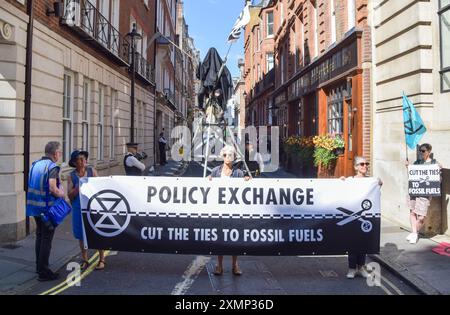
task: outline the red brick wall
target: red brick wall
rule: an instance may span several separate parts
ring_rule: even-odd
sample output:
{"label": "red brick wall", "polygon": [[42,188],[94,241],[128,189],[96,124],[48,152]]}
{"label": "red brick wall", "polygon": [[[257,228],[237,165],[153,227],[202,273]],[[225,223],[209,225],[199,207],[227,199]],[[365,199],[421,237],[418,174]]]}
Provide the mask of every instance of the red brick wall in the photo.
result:
{"label": "red brick wall", "polygon": [[[120,27],[119,32],[123,35],[127,34],[130,30],[130,16],[132,15],[142,28],[147,35],[149,41],[155,32],[156,24],[156,1],[148,1],[148,9],[144,4],[142,0],[129,0],[123,1],[120,2]],[[148,51],[148,60],[152,65],[155,57],[154,53],[154,49],[155,41],[152,45]]]}

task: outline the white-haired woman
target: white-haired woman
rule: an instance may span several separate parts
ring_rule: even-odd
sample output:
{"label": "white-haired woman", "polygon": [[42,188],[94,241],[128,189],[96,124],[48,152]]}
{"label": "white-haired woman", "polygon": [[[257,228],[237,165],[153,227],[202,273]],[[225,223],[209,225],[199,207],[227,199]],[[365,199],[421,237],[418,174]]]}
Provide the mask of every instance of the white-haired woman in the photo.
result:
{"label": "white-haired woman", "polygon": [[[348,258],[349,270],[347,274],[347,278],[352,279],[357,275],[359,275],[364,278],[368,278],[368,274],[365,267],[366,263],[366,253],[349,253]],[[362,178],[369,177],[368,172],[369,167],[370,163],[363,157],[358,156],[354,158],[354,167],[356,175],[350,178]],[[383,182],[379,178],[379,185],[382,186]],[[344,180],[347,178],[343,177],[340,179]]]}
{"label": "white-haired woman", "polygon": [[[226,146],[220,151],[220,156],[223,157],[224,163],[221,165],[213,169],[209,177],[209,181],[213,178],[243,178],[247,181],[250,177],[244,177],[244,173],[238,168],[234,167],[234,163],[236,156],[236,149],[232,146]],[[237,256],[232,256],[232,271],[234,275],[239,276],[243,274],[237,262]],[[218,255],[218,262],[215,268],[214,275],[223,275],[223,255]]]}

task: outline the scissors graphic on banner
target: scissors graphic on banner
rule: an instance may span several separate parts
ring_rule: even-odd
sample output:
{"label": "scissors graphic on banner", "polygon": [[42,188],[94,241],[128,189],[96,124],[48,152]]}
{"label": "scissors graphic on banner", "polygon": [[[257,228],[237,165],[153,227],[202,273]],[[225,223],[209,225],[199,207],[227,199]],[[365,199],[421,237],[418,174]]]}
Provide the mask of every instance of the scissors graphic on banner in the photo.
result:
{"label": "scissors graphic on banner", "polygon": [[337,223],[338,226],[343,226],[357,220],[361,222],[361,229],[364,233],[368,233],[372,231],[373,227],[373,224],[369,221],[363,218],[362,217],[364,213],[372,209],[372,203],[370,200],[366,199],[361,204],[361,210],[355,212],[341,207],[340,207],[336,209],[350,216]]}

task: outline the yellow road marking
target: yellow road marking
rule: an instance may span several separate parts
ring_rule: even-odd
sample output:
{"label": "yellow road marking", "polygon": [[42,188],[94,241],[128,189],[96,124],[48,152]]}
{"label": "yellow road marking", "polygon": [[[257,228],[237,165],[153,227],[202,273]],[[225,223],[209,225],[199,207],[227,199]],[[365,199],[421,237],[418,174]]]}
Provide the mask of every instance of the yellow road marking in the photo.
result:
{"label": "yellow road marking", "polygon": [[[63,282],[40,294],[38,295],[46,295],[53,291],[58,289],[59,288],[67,284],[65,279]],[[89,264],[92,264],[95,259],[99,256],[98,252],[96,252],[89,260]]]}
{"label": "yellow road marking", "polygon": [[[95,264],[91,264],[90,267],[85,270],[78,279],[69,285],[70,284],[67,284],[63,287],[60,289],[49,294],[50,295],[56,295],[74,286],[79,283],[91,273],[93,272],[96,267],[96,264],[99,262],[96,259]],[[105,251],[104,255],[105,259],[108,255],[110,251]]]}
{"label": "yellow road marking", "polygon": [[[50,289],[38,295],[53,295],[54,291],[57,291],[57,293],[61,292],[69,287],[68,283],[67,285],[67,279],[61,283]],[[84,276],[83,276],[91,267],[95,266],[94,261],[97,263],[97,260],[99,256],[98,252],[96,252],[89,260],[90,267],[83,271],[79,279],[70,286],[72,286],[76,284],[80,281],[86,277]],[[105,257],[108,255],[109,251],[105,251]],[[89,273],[93,271],[91,269],[91,271]]]}

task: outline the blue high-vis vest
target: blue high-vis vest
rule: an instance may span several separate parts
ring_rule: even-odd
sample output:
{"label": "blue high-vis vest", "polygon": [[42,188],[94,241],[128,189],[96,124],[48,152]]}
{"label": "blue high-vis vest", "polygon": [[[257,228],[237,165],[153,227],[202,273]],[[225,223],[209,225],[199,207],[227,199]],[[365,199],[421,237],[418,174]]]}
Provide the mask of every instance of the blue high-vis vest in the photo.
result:
{"label": "blue high-vis vest", "polygon": [[49,207],[53,205],[57,198],[52,195],[49,190],[49,172],[58,166],[54,162],[49,159],[42,159],[44,160],[39,160],[33,163],[30,172],[29,176],[27,197],[26,212],[26,216],[39,216],[47,211]]}

